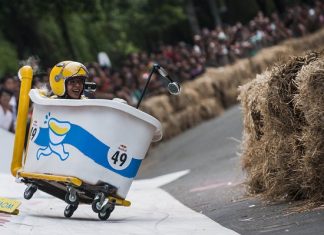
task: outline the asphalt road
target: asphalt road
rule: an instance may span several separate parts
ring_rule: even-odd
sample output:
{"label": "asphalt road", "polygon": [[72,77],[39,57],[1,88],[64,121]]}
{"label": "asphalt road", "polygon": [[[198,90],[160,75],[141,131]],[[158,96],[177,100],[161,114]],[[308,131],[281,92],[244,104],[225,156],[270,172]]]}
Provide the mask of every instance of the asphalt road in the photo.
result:
{"label": "asphalt road", "polygon": [[151,150],[142,165],[138,177],[139,179],[150,178],[168,173],[190,169],[189,174],[163,187],[168,192],[184,204],[196,211],[202,213],[220,224],[241,234],[292,234],[296,235],[307,234],[324,234],[324,207],[305,212],[296,212],[297,203],[278,202],[274,203],[264,202],[257,198],[248,196],[244,184],[244,174],[241,169],[239,155],[242,132],[242,117],[239,105],[229,110],[219,117],[206,122],[170,140],[159,145]]}

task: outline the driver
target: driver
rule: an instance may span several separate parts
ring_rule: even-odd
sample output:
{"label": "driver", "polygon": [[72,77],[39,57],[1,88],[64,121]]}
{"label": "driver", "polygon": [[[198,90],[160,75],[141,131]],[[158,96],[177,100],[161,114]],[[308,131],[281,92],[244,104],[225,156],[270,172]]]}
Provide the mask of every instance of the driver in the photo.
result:
{"label": "driver", "polygon": [[50,98],[69,99],[83,99],[87,98],[83,95],[85,85],[85,81],[89,75],[87,68],[82,64],[78,62],[72,61],[64,61],[55,65],[52,69],[50,73],[49,83],[53,94]]}

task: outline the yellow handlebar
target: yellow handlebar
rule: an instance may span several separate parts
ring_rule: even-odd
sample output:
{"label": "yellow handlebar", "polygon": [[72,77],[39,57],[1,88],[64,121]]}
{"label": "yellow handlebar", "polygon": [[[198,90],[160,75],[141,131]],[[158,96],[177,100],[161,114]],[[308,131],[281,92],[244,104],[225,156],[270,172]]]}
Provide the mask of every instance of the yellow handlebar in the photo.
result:
{"label": "yellow handlebar", "polygon": [[29,105],[30,100],[29,97],[29,93],[31,86],[33,75],[33,69],[29,66],[23,66],[19,71],[19,77],[21,80],[21,84],[19,98],[19,102],[17,118],[14,146],[12,163],[11,164],[11,173],[15,178],[18,170],[22,168],[22,161],[24,145],[26,132],[26,128],[28,115]]}

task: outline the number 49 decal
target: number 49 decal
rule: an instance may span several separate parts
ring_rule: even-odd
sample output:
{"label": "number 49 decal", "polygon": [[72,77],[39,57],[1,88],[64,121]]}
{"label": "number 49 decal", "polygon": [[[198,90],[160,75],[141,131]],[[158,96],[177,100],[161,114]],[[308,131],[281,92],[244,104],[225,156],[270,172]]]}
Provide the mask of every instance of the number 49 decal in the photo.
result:
{"label": "number 49 decal", "polygon": [[127,154],[125,153],[121,153],[121,155],[119,151],[116,151],[112,157],[110,158],[112,159],[114,164],[119,164],[119,166],[125,165],[123,164],[125,163],[127,159]]}
{"label": "number 49 decal", "polygon": [[37,128],[33,127],[32,126],[30,133],[30,140],[33,140],[37,132]]}
{"label": "number 49 decal", "polygon": [[[130,158],[125,152],[118,151],[114,151],[111,149],[113,151],[109,151],[108,154],[108,161],[109,163],[114,169],[119,170],[126,169],[129,164],[131,160],[131,156]],[[112,153],[109,153],[110,152]]]}

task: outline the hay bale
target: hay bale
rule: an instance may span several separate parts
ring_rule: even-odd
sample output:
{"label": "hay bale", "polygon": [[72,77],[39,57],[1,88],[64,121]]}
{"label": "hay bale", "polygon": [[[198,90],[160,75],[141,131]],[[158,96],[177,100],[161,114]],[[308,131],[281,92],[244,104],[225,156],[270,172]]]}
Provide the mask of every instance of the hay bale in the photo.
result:
{"label": "hay bale", "polygon": [[250,58],[250,64],[252,68],[251,69],[253,74],[261,73],[267,69],[270,66],[274,65],[276,62],[286,60],[287,56],[291,55],[291,48],[285,45],[276,45],[278,46],[268,47],[270,48],[265,48],[259,51],[254,57]]}
{"label": "hay bale", "polygon": [[[264,129],[264,117],[268,114],[266,109],[267,103],[266,95],[269,89],[268,81],[270,80],[271,72],[267,71],[260,75],[257,75],[255,79],[248,83],[238,88],[240,94],[238,98],[241,102],[243,115],[244,133],[246,138],[253,141],[260,140],[264,132],[263,127]],[[243,142],[247,139],[243,138]]]}
{"label": "hay bale", "polygon": [[241,59],[236,62],[232,65],[224,66],[226,67],[212,68],[208,68],[205,73],[204,78],[211,78],[212,80],[227,81],[229,85],[230,84],[232,79],[245,80],[243,79],[254,77],[255,73],[252,72],[251,67],[251,63],[249,59]]}
{"label": "hay bale", "polygon": [[218,99],[214,98],[208,98],[203,100],[202,100],[200,105],[199,106],[199,113],[202,121],[203,120],[207,120],[214,117],[218,116],[222,113],[224,112],[224,108],[223,108],[221,103]]}
{"label": "hay bale", "polygon": [[[207,69],[205,79],[213,88],[214,92],[210,94],[210,98],[213,96],[220,100],[223,108],[227,108],[237,103],[238,90],[237,89],[239,86],[244,84],[251,80],[254,75],[251,70],[250,62],[249,59],[242,59],[232,65],[215,69]],[[208,98],[207,96],[204,98]]]}
{"label": "hay bale", "polygon": [[165,121],[168,120],[169,115],[173,113],[174,111],[174,109],[170,103],[170,99],[169,101],[170,96],[168,95],[161,95],[157,96],[154,96],[142,103],[141,110],[153,116],[159,120],[161,121]]}
{"label": "hay bale", "polygon": [[303,67],[314,61],[318,59],[319,55],[318,53],[313,52],[302,56],[293,57],[284,64],[279,64],[274,67],[271,72],[272,72],[271,78],[269,81],[269,87],[271,87],[267,95],[269,113],[271,118],[269,120],[271,127],[277,131],[287,135],[291,134],[291,133],[300,131],[300,127],[305,124],[304,118],[302,112],[294,107],[293,102],[294,96],[298,93],[296,84],[295,80],[298,73]]}
{"label": "hay bale", "polygon": [[181,130],[178,124],[174,119],[171,119],[166,122],[162,122],[163,135],[163,139],[164,141],[169,139],[181,133]]}
{"label": "hay bale", "polygon": [[197,91],[187,86],[183,86],[181,90],[181,94],[179,95],[170,96],[170,104],[176,111],[182,110],[191,105],[195,105],[199,103],[200,101],[200,97]]}
{"label": "hay bale", "polygon": [[266,105],[265,95],[268,89],[268,82],[270,73],[266,72],[265,74],[257,75],[256,79],[238,88],[240,93],[239,98],[241,102],[243,115],[243,121],[244,129],[242,141],[242,167],[247,173],[247,183],[249,187],[249,191],[252,193],[261,193],[267,190],[266,181],[264,175],[265,170],[264,169],[264,163],[268,157],[265,153],[264,141],[261,142],[261,139],[264,134],[264,116],[267,113],[261,113],[264,108],[261,107]]}
{"label": "hay bale", "polygon": [[295,106],[303,112],[306,124],[302,128],[302,134],[300,139],[304,148],[301,164],[299,168],[300,177],[303,182],[301,192],[305,198],[309,198],[315,201],[324,201],[324,135],[324,61],[322,57],[319,60],[309,64],[302,69],[296,78],[296,82],[299,92],[295,97]]}
{"label": "hay bale", "polygon": [[199,114],[199,110],[200,106],[198,105],[194,106],[190,106],[185,109],[178,112],[173,116],[173,118],[179,127],[181,131],[184,131],[196,125],[202,121],[200,116]]}
{"label": "hay bale", "polygon": [[300,182],[297,178],[297,173],[294,168],[300,160],[296,142],[297,138],[295,133],[283,133],[279,130],[273,127],[272,117],[269,108],[269,104],[271,101],[267,98],[273,89],[271,81],[276,74],[276,70],[270,70],[259,76],[256,79],[240,88],[240,94],[239,98],[241,101],[243,109],[243,116],[244,128],[242,144],[242,164],[243,168],[247,173],[247,182],[250,193],[260,193],[268,199],[295,198],[300,196]]}
{"label": "hay bale", "polygon": [[324,67],[324,58],[320,56],[319,60],[313,62],[303,68],[299,73],[296,79],[296,84],[299,91],[294,98],[294,101],[296,108],[300,109],[304,114],[307,124],[315,127],[324,128],[324,121],[323,123],[324,115]]}
{"label": "hay bale", "polygon": [[323,48],[324,42],[324,29],[322,29],[314,33],[304,37],[295,39],[290,39],[284,42],[283,41],[283,45],[290,47],[294,53],[302,53],[306,51],[313,50],[317,50]]}
{"label": "hay bale", "polygon": [[243,162],[244,169],[247,173],[247,183],[249,192],[255,194],[260,194],[264,197],[271,200],[286,198],[295,198],[300,188],[300,184],[294,180],[295,173],[291,169],[290,165],[296,165],[294,160],[298,159],[293,155],[292,151],[294,144],[291,140],[294,138],[290,136],[284,137],[275,132],[265,132],[260,140],[254,140],[250,139],[244,135],[245,140],[243,145],[249,145],[245,148]]}
{"label": "hay bale", "polygon": [[213,80],[209,77],[205,77],[203,78],[197,79],[193,81],[189,84],[188,85],[197,92],[199,96],[199,100],[206,98],[214,97],[215,95],[215,91],[213,85]]}

